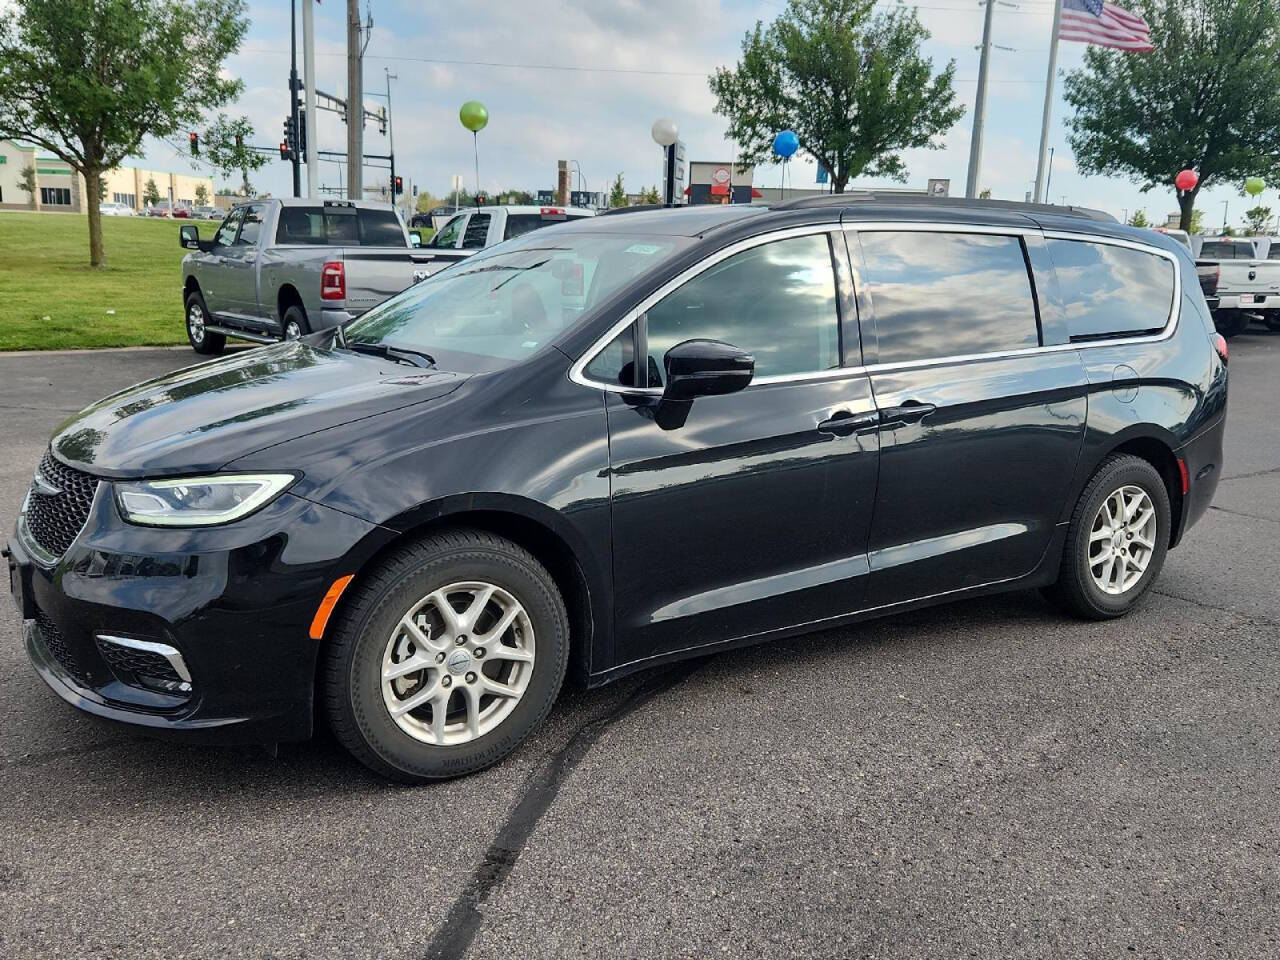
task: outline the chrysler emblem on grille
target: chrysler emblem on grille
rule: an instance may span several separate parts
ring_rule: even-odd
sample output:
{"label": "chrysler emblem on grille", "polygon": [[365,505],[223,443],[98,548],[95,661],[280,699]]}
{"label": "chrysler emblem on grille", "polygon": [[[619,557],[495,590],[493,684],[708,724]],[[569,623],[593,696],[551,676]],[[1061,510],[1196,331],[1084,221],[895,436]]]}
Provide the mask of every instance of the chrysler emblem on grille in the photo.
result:
{"label": "chrysler emblem on grille", "polygon": [[34,472],[33,481],[33,485],[35,492],[43,496],[49,497],[56,496],[62,493],[62,489],[48,481],[38,467]]}

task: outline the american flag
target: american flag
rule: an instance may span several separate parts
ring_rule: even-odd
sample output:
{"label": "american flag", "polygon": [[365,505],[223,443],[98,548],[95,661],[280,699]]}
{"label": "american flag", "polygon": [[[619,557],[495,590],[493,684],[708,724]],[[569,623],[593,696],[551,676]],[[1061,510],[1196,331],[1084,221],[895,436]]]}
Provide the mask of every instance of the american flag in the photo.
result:
{"label": "american flag", "polygon": [[1152,51],[1149,26],[1144,19],[1106,0],[1062,0],[1060,38],[1137,53]]}

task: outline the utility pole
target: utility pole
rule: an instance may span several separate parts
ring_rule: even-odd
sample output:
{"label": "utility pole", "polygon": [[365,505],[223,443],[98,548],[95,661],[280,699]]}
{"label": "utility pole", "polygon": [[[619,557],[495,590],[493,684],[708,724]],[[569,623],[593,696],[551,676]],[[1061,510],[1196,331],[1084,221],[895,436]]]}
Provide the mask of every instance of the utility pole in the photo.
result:
{"label": "utility pole", "polygon": [[314,198],[318,195],[319,178],[316,131],[316,74],[315,69],[313,0],[303,0],[303,47],[305,86],[305,161],[307,169],[307,197]]}
{"label": "utility pole", "polygon": [[[1046,153],[1052,153],[1048,149],[1049,130],[1051,121],[1062,11],[1062,0],[1056,0],[1055,4],[1046,82],[1045,96],[1042,113],[1042,123],[1035,185],[1034,202],[1048,201],[1049,191],[1046,173]],[[1051,157],[1047,168],[1051,177]]]}
{"label": "utility pole", "polygon": [[363,141],[363,105],[361,23],[359,9],[359,0],[347,0],[347,46],[348,74],[346,107],[348,165],[347,172],[347,199],[362,200]]}
{"label": "utility pole", "polygon": [[986,6],[974,116],[966,189],[966,198],[972,199],[977,197],[982,153],[990,53],[992,44],[991,36],[993,13],[996,0],[986,0]]}
{"label": "utility pole", "polygon": [[[299,111],[298,95],[300,84],[297,72],[296,0],[291,0],[291,67],[289,79],[290,101],[290,115],[294,136],[291,153],[293,197],[301,197],[300,163],[297,139],[298,139]],[[305,4],[310,0],[304,0]]]}

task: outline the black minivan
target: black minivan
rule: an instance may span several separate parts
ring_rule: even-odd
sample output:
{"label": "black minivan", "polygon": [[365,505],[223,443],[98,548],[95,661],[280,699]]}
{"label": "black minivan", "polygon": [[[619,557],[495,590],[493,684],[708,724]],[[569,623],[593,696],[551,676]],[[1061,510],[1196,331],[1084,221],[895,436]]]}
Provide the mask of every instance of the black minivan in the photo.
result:
{"label": "black minivan", "polygon": [[1216,335],[1188,253],[1171,240],[1089,211],[1013,204],[822,197],[771,205],[635,210],[547,228],[487,249],[407,290],[344,327],[188,368],[110,396],[62,424],[37,470],[8,549],[11,585],[36,671],[61,698],[90,713],[192,740],[270,742],[308,737],[319,707],[352,754],[384,776],[415,782],[473,772],[502,759],[548,714],[567,673],[593,686],[660,663],[963,597],[1036,586],[1073,615],[1102,619],[1127,613],[1157,578],[1166,554],[1208,507],[1220,476],[1227,393],[1226,343]]}

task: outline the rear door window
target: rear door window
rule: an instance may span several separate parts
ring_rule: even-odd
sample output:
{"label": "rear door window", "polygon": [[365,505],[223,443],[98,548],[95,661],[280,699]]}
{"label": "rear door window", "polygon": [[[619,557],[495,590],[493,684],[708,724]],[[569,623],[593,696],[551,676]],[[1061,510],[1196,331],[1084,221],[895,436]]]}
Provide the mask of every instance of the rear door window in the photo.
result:
{"label": "rear door window", "polygon": [[466,227],[462,245],[463,249],[481,249],[486,245],[490,224],[491,214],[485,213],[473,213]]}
{"label": "rear door window", "polygon": [[1174,265],[1165,257],[1122,246],[1078,240],[1048,239],[1047,245],[1057,278],[1061,298],[1065,309],[1069,335],[1072,340],[1087,340],[1158,331],[1168,323],[1173,302]]}
{"label": "rear door window", "polygon": [[976,234],[883,231],[859,234],[878,341],[878,363],[897,363],[976,354],[1000,353],[1038,346],[1039,342],[1037,315],[1025,253],[1019,236]]}
{"label": "rear door window", "polygon": [[406,247],[406,242],[401,223],[395,212],[391,210],[360,208],[357,213],[360,245],[371,246]]}

